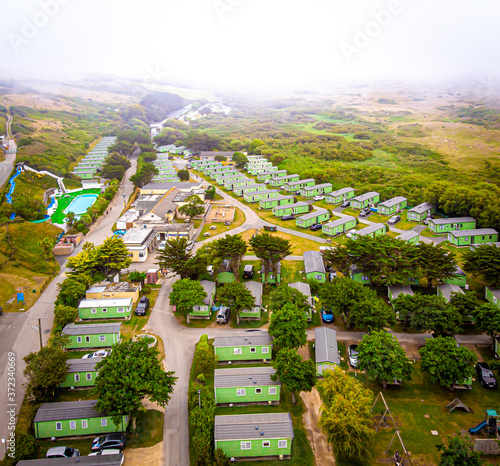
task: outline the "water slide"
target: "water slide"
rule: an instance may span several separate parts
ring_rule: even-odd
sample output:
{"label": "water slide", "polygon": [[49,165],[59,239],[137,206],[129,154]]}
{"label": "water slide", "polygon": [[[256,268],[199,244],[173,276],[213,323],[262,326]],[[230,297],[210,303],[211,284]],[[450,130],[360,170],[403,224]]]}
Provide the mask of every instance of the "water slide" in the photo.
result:
{"label": "water slide", "polygon": [[27,170],[38,174],[45,175],[55,178],[62,193],[62,194],[66,194],[66,189],[63,182],[63,178],[59,177],[54,174],[44,170],[42,171],[38,171],[29,167],[30,166],[24,165],[23,164],[23,168]]}
{"label": "water slide", "polygon": [[482,421],[481,423],[474,427],[469,429],[469,433],[471,434],[475,434],[477,433],[484,428],[487,427],[487,423],[486,421]]}

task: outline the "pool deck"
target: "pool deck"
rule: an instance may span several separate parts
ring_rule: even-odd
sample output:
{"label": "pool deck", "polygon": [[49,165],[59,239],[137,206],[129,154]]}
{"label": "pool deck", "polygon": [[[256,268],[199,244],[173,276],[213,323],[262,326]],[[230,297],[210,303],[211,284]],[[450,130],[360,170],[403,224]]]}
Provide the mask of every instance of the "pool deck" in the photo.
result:
{"label": "pool deck", "polygon": [[66,218],[66,214],[64,212],[74,200],[76,198],[81,195],[88,194],[92,194],[99,195],[101,191],[99,188],[95,188],[91,189],[83,189],[79,191],[75,192],[71,192],[64,195],[56,196],[56,200],[58,204],[56,210],[51,216],[51,221],[53,224],[64,225],[64,219]]}

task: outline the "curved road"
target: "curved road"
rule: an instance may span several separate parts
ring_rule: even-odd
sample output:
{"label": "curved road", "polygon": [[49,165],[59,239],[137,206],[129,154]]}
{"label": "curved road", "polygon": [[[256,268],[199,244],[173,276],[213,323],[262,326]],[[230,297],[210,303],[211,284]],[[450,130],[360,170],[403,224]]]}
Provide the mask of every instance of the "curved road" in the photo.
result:
{"label": "curved road", "polygon": [[6,130],[10,149],[14,149],[12,153],[5,154],[5,160],[2,162],[0,162],[0,188],[7,182],[10,175],[13,169],[16,157],[16,146],[11,130],[11,125],[13,118],[9,115],[7,115],[7,119]]}

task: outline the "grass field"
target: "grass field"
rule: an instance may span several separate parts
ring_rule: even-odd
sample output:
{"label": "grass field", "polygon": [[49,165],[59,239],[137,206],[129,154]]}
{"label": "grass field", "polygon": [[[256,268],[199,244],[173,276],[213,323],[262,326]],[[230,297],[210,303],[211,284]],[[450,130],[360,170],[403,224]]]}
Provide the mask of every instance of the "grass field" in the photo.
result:
{"label": "grass field", "polygon": [[[285,239],[289,240],[292,246],[291,255],[301,255],[304,251],[313,250],[319,250],[320,243],[314,241],[285,233],[279,232],[270,232],[271,235],[275,235]],[[248,230],[241,233],[242,238],[246,241],[248,241],[256,231],[253,228],[252,230]],[[247,254],[252,254],[252,250],[248,250]]]}

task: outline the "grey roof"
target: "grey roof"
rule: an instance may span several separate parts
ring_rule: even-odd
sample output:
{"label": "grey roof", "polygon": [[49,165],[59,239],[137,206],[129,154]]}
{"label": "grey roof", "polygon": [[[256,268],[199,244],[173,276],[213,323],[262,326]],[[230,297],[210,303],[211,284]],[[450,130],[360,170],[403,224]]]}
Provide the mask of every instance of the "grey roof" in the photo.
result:
{"label": "grey roof", "polygon": [[95,365],[103,359],[101,358],[89,358],[85,359],[68,359],[68,365],[69,363],[68,372],[71,373],[91,371],[96,371]]}
{"label": "grey roof", "polygon": [[266,189],[264,190],[254,191],[245,193],[246,195],[251,196],[264,194],[275,193],[279,192],[278,190]]}
{"label": "grey roof", "polygon": [[303,294],[308,298],[311,298],[311,293],[310,286],[308,283],[302,282],[292,282],[294,283],[289,283],[288,286],[297,290]]}
{"label": "grey roof", "polygon": [[313,272],[326,273],[322,255],[319,251],[306,251],[303,253],[305,269],[306,274]]}
{"label": "grey roof", "polygon": [[428,202],[424,202],[408,210],[410,212],[415,212],[420,214],[425,212],[433,208],[434,208],[434,204],[432,204]]}
{"label": "grey roof", "polygon": [[327,223],[323,225],[330,228],[334,228],[340,226],[353,220],[356,220],[356,217],[347,215],[349,216],[347,216],[343,217],[328,223]]}
{"label": "grey roof", "polygon": [[309,203],[305,202],[298,202],[296,203],[284,205],[281,205],[273,207],[273,209],[283,209],[301,207],[306,205],[310,205]]}
{"label": "grey roof", "polygon": [[461,231],[453,231],[447,232],[450,234],[455,237],[481,236],[486,235],[494,235],[499,233],[495,230],[490,228],[486,228],[484,229],[463,230]]}
{"label": "grey roof", "polygon": [[383,224],[375,223],[357,231],[353,233],[358,236],[362,236],[373,233],[373,232],[377,231],[382,228],[380,227],[385,227],[385,225]]}
{"label": "grey roof", "polygon": [[173,182],[164,182],[150,183],[141,188],[141,192],[149,190],[155,190],[162,189],[169,190],[174,187],[175,187],[181,190],[186,190],[192,188],[192,189],[200,187],[200,183],[182,182],[175,181]]}
{"label": "grey roof", "polygon": [[87,292],[88,293],[111,292],[134,292],[138,290],[138,285],[130,282],[102,282],[92,285]]}
{"label": "grey roof", "polygon": [[495,289],[490,287],[486,287],[486,288],[485,292],[489,291],[492,295],[499,299],[500,299],[500,289]]}
{"label": "grey roof", "polygon": [[455,275],[457,275],[466,276],[465,272],[458,266],[456,266],[455,269]]}
{"label": "grey roof", "polygon": [[415,231],[410,230],[403,233],[396,237],[396,239],[399,239],[404,241],[408,241],[420,235],[419,234],[419,233]]}
{"label": "grey roof", "polygon": [[159,216],[160,218],[164,218],[168,213],[173,213],[177,208],[177,204],[173,201],[180,192],[177,188],[173,188],[173,189],[164,195],[147,213],[152,212]]}
{"label": "grey roof", "polygon": [[122,238],[123,242],[127,245],[137,244],[141,245],[148,241],[151,236],[155,236],[155,230],[152,228],[133,228],[128,230]]}
{"label": "grey roof", "polygon": [[437,286],[437,290],[441,291],[442,294],[447,301],[449,301],[452,293],[459,293],[464,294],[464,292],[461,288],[460,286],[452,284],[442,284]]}
{"label": "grey roof", "polygon": [[339,190],[337,190],[327,194],[327,196],[332,196],[336,197],[341,195],[346,194],[352,191],[354,191],[354,189],[350,187],[346,187]]}
{"label": "grey roof", "polygon": [[78,465],[101,466],[120,466],[123,458],[123,454],[115,454],[111,455],[83,456],[68,458],[54,458],[46,459],[24,460],[18,462],[16,466],[55,466]]}
{"label": "grey roof", "polygon": [[139,211],[146,211],[153,207],[161,198],[163,196],[160,194],[142,194],[136,199],[135,204],[135,209]]}
{"label": "grey roof", "polygon": [[316,363],[328,362],[340,365],[340,357],[338,351],[337,338],[335,329],[326,327],[320,327],[315,329],[315,357]]}
{"label": "grey roof", "polygon": [[258,331],[250,331],[228,332],[219,332],[215,334],[214,343],[214,347],[224,347],[247,346],[265,346],[272,345],[272,339],[268,332],[260,330]]}
{"label": "grey roof", "polygon": [[274,179],[274,180],[281,181],[286,179],[290,177],[296,177],[300,175],[296,174],[291,174],[289,175],[280,176],[275,178]]}
{"label": "grey roof", "polygon": [[462,223],[474,222],[476,221],[474,218],[470,217],[455,217],[457,218],[436,219],[430,219],[429,222],[434,224],[437,225],[447,224]]}
{"label": "grey roof", "polygon": [[201,156],[205,157],[210,156],[216,157],[214,156],[220,155],[228,157],[232,157],[235,152],[236,151],[201,151],[200,154],[200,158]]}
{"label": "grey roof", "polygon": [[[295,197],[292,195],[280,195],[273,198],[268,199],[264,199],[261,201],[278,201],[282,200],[291,199]],[[275,191],[277,190],[273,190],[273,192]],[[287,205],[291,205],[293,204],[289,204]]]}
{"label": "grey roof", "polygon": [[391,293],[392,297],[392,299],[395,299],[401,294],[415,295],[411,287],[406,285],[390,285],[389,284],[388,289]]}
{"label": "grey roof", "polygon": [[289,413],[264,413],[262,414],[230,415],[220,416],[215,416],[215,426],[214,437],[215,441],[226,440],[269,439],[293,439],[293,427],[290,415]]}
{"label": "grey roof", "polygon": [[374,197],[379,195],[379,193],[375,192],[369,192],[355,197],[350,200],[361,201],[363,201],[368,200]]}
{"label": "grey roof", "polygon": [[255,305],[259,307],[261,306],[262,302],[262,296],[263,284],[260,282],[251,281],[247,281],[245,282],[244,283],[245,287],[250,291],[255,300]]}
{"label": "grey roof", "polygon": [[118,333],[120,330],[121,323],[110,323],[88,324],[80,324],[70,323],[65,326],[62,333],[66,335],[97,335],[103,334]]}
{"label": "grey roof", "polygon": [[400,196],[398,196],[391,199],[385,201],[378,204],[378,206],[382,206],[387,207],[389,208],[399,204],[405,201],[407,201],[407,198]]}
{"label": "grey roof", "polygon": [[307,178],[309,179],[298,180],[296,181],[292,181],[288,183],[286,183],[290,186],[294,186],[298,184],[301,184],[307,182],[311,182],[311,181],[315,182],[315,179],[311,178]]}
{"label": "grey roof", "polygon": [[95,407],[97,400],[83,400],[81,401],[60,402],[54,403],[43,403],[39,408],[35,417],[34,422],[58,421],[63,420],[69,420],[85,418],[95,418],[107,415],[104,413],[100,413],[95,410]]}
{"label": "grey roof", "polygon": [[[265,184],[260,184],[254,183],[249,185],[236,187],[233,189],[239,191],[239,190],[243,191],[249,188],[253,188],[258,187],[262,188],[266,186]],[[241,180],[242,182],[246,180]]]}
{"label": "grey roof", "polygon": [[207,294],[207,296],[203,301],[207,306],[210,305],[210,300],[216,286],[215,282],[210,281],[206,280],[201,280],[200,283],[204,289],[204,290]]}
{"label": "grey roof", "polygon": [[285,172],[286,174],[286,170],[274,170],[272,171],[267,171],[261,172],[257,175],[265,175],[272,174],[270,175],[277,173]]}
{"label": "grey roof", "polygon": [[173,202],[177,203],[181,202],[185,202],[188,198],[194,195],[196,195],[190,192],[180,192],[180,190],[174,198],[173,197]]}
{"label": "grey roof", "polygon": [[276,370],[271,367],[249,367],[245,368],[215,369],[214,386],[216,388],[247,387],[255,385],[264,386],[270,386],[281,385],[281,382],[271,380],[271,375],[275,374]]}
{"label": "grey roof", "polygon": [[319,184],[314,186],[306,187],[305,187],[301,189],[305,191],[314,190],[320,188],[324,188],[333,185],[330,183],[322,183],[324,184]]}
{"label": "grey roof", "polygon": [[306,214],[299,217],[299,219],[303,220],[307,220],[311,219],[328,212],[326,209],[316,209],[318,210],[314,210]]}

